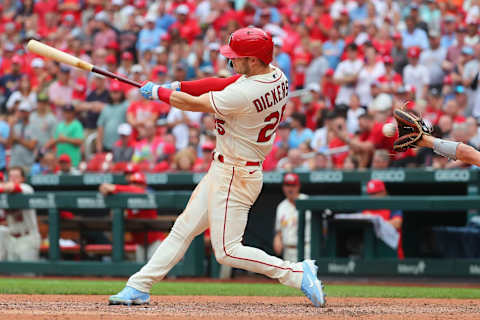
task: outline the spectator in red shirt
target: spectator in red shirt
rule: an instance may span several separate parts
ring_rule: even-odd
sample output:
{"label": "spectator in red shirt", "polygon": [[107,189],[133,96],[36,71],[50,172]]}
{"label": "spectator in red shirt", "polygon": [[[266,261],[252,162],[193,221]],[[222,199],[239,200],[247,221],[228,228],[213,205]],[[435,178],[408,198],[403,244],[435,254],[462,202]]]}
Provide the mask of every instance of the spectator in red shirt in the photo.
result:
{"label": "spectator in red shirt", "polygon": [[333,80],[334,70],[332,69],[327,69],[324,76],[322,80],[322,94],[326,99],[327,97],[327,102],[330,109],[333,109],[335,105],[335,101],[339,90],[339,85]]}
{"label": "spectator in red shirt", "polygon": [[343,132],[334,127],[338,137],[352,149],[352,151],[358,154],[360,159],[360,167],[364,168],[368,165],[375,149],[387,149],[391,153],[393,153],[393,143],[396,138],[395,136],[390,138],[384,137],[382,130],[384,123],[392,121],[391,116],[392,101],[391,97],[385,94],[380,94],[372,103],[368,110],[373,115],[364,115],[359,117],[359,121],[360,135],[356,138],[352,139],[346,132]]}
{"label": "spectator in red shirt", "polygon": [[134,130],[133,134],[135,139],[138,135],[138,130],[147,122],[156,123],[157,120],[161,112],[161,108],[159,102],[150,101],[142,99],[143,100],[133,101],[127,109],[127,122],[131,125]]}
{"label": "spectator in red shirt", "polygon": [[190,10],[188,6],[184,4],[182,4],[177,7],[175,11],[177,19],[175,23],[170,26],[169,32],[177,31],[180,37],[188,41],[190,45],[196,37],[201,34],[201,30],[196,20],[189,17]]}
{"label": "spectator in red shirt", "polygon": [[305,22],[308,27],[310,32],[310,36],[312,40],[319,40],[323,42],[328,39],[329,30],[333,27],[333,21],[329,13],[325,9],[327,8],[323,2],[315,2],[311,15],[308,15]]}
{"label": "spectator in red shirt", "polygon": [[439,89],[437,88],[432,88],[427,96],[427,104],[425,110],[421,113],[423,118],[429,120],[433,125],[437,125],[438,122],[443,113],[442,108],[443,98]]}
{"label": "spectator in red shirt", "polygon": [[[136,254],[136,262],[143,262],[150,258],[161,243],[166,237],[165,233],[156,231],[152,231],[148,232],[132,232],[133,242],[137,245]],[[104,195],[123,193],[142,194],[147,194],[147,184],[145,174],[138,172],[132,175],[129,180],[130,185],[118,185],[107,183],[100,184],[99,191]],[[158,215],[156,210],[152,209],[127,209],[125,215],[127,219],[156,219]]]}
{"label": "spectator in red shirt", "polygon": [[349,150],[348,145],[351,140],[352,136],[348,133],[346,124],[346,120],[345,116],[341,112],[337,112],[334,117],[331,121],[330,127],[332,128],[332,137],[328,143],[328,149],[332,152],[331,159],[333,167],[339,169],[343,169],[344,160],[349,156]]}
{"label": "spectator in red shirt", "polygon": [[45,25],[47,20],[46,18],[46,14],[49,13],[53,13],[57,11],[58,0],[39,0],[35,2],[34,11],[38,18],[38,24],[39,28],[43,28]]}
{"label": "spectator in red shirt", "polygon": [[305,113],[306,121],[306,127],[314,131],[316,128],[320,110],[325,108],[325,104],[321,101],[319,96],[320,92],[320,86],[316,83],[310,83],[307,87],[308,93],[302,95],[301,100],[302,104],[302,108],[301,112]]}
{"label": "spectator in red shirt", "polygon": [[377,86],[377,93],[383,93],[392,94],[396,93],[399,87],[402,86],[403,80],[401,75],[397,73],[393,67],[393,60],[391,56],[384,56],[383,61],[385,68],[385,74],[378,78],[377,81],[378,85]]}

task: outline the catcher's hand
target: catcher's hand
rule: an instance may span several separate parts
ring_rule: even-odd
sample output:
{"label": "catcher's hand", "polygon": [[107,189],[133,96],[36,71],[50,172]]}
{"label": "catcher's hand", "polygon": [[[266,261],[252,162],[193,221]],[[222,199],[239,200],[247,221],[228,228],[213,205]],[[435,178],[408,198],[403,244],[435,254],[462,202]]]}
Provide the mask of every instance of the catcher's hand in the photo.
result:
{"label": "catcher's hand", "polygon": [[398,152],[403,152],[410,148],[414,148],[418,142],[422,137],[425,134],[429,135],[433,132],[433,128],[431,124],[428,120],[423,120],[417,112],[412,110],[408,110],[396,109],[394,112],[394,117],[397,121],[398,131],[399,137],[394,143],[393,149]]}

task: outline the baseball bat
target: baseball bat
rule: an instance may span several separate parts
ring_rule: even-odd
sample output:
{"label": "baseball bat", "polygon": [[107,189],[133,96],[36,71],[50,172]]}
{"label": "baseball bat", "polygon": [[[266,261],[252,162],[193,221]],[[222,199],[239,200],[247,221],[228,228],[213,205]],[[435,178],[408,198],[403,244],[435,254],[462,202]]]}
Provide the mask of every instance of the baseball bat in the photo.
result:
{"label": "baseball bat", "polygon": [[29,52],[35,53],[46,58],[52,59],[59,62],[87,71],[96,73],[131,85],[136,87],[140,87],[143,85],[138,82],[129,79],[111,72],[97,67],[83,60],[62,51],[57,49],[35,40],[30,40],[26,47]]}

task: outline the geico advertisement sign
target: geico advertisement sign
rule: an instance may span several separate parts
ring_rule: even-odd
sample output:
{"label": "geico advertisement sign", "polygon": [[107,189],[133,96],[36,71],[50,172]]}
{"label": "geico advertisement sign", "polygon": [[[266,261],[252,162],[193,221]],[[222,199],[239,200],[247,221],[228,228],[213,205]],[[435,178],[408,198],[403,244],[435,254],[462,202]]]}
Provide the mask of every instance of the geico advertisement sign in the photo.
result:
{"label": "geico advertisement sign", "polygon": [[470,172],[467,170],[437,170],[439,171],[435,171],[434,177],[435,181],[461,181],[461,182],[470,180]]}

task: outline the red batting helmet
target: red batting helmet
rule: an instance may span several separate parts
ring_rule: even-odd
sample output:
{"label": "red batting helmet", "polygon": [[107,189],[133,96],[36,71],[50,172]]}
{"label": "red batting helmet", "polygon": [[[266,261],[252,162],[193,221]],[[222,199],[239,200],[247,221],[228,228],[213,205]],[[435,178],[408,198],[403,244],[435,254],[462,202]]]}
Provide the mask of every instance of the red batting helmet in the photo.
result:
{"label": "red batting helmet", "polygon": [[220,48],[220,53],[228,58],[253,57],[257,57],[265,63],[268,64],[273,60],[273,48],[274,46],[272,38],[267,32],[259,28],[248,27],[246,28],[242,28],[232,33],[229,39],[228,45],[225,45]]}
{"label": "red batting helmet", "polygon": [[146,178],[144,174],[140,172],[135,172],[130,178],[130,183],[135,183],[142,184],[146,185],[147,183]]}

